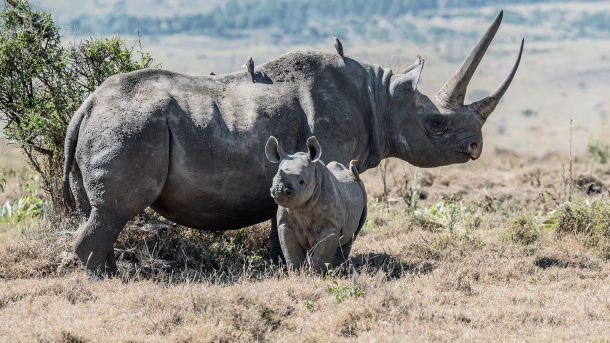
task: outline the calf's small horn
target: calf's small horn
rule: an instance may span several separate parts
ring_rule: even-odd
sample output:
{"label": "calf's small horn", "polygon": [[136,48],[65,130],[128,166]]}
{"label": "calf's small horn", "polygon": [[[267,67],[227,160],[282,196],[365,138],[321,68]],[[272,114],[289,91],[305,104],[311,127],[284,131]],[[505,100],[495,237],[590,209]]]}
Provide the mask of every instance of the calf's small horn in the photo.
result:
{"label": "calf's small horn", "polygon": [[505,93],[510,85],[515,75],[519,65],[521,58],[523,50],[524,43],[524,39],[522,39],[520,50],[518,57],[510,73],[498,88],[492,93],[486,97],[469,105],[471,109],[475,111],[484,118],[487,119],[490,114],[492,113],[502,97]]}
{"label": "calf's small horn", "polygon": [[463,105],[467,87],[469,82],[474,74],[487,49],[496,33],[501,23],[503,15],[503,11],[500,12],[461,65],[454,75],[441,89],[435,96],[438,101],[443,105],[447,105],[450,107],[457,108]]}

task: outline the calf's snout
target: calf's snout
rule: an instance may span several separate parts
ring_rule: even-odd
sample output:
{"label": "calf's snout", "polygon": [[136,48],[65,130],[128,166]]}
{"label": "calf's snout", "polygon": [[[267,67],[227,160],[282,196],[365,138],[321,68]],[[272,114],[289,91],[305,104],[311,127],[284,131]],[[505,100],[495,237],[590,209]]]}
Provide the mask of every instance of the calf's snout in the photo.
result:
{"label": "calf's snout", "polygon": [[275,186],[270,189],[272,199],[273,198],[286,198],[290,197],[294,194],[293,190],[287,187],[283,186]]}

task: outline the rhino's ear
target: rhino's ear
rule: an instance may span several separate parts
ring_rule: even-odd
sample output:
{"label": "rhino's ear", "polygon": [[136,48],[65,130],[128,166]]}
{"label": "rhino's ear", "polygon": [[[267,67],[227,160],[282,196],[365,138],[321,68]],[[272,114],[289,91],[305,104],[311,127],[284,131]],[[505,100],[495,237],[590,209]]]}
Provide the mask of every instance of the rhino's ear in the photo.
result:
{"label": "rhino's ear", "polygon": [[270,162],[275,163],[280,163],[281,161],[285,156],[286,155],[280,146],[277,140],[274,136],[270,136],[266,144],[265,151],[267,157]]}
{"label": "rhino's ear", "polygon": [[399,73],[401,74],[406,74],[414,69],[418,67],[422,64],[422,59],[420,55],[419,54],[414,62],[414,63],[405,68],[404,70]]}
{"label": "rhino's ear", "polygon": [[319,159],[321,155],[322,151],[321,147],[316,137],[312,136],[307,140],[308,152],[308,156],[311,162],[317,162]]}
{"label": "rhino's ear", "polygon": [[393,75],[390,82],[390,92],[393,97],[400,96],[398,97],[403,97],[413,92],[417,89],[418,82],[422,72],[425,61],[418,56],[419,61],[418,65],[412,65],[407,68],[404,73]]}

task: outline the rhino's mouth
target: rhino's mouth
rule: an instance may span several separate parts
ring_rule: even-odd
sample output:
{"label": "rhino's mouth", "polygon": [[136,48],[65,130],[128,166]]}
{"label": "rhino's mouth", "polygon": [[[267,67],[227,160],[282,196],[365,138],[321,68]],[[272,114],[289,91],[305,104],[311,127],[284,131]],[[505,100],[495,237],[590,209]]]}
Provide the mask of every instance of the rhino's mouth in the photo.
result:
{"label": "rhino's mouth", "polygon": [[292,198],[292,196],[274,196],[272,193],[271,197],[276,201],[286,201]]}
{"label": "rhino's mouth", "polygon": [[465,154],[472,160],[477,160],[480,156],[482,152],[481,145],[476,142],[471,142],[466,149],[458,150],[456,150],[456,152]]}
{"label": "rhino's mouth", "polygon": [[468,160],[474,160],[478,159],[478,156],[470,154],[469,152],[460,150],[458,150],[454,151],[460,154],[464,154],[463,155],[467,156]]}

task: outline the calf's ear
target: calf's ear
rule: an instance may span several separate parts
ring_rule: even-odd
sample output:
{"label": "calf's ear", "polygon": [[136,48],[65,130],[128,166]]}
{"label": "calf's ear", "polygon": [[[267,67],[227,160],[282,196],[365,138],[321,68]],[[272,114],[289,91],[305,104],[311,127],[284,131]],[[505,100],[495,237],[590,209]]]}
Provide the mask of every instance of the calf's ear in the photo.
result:
{"label": "calf's ear", "polygon": [[308,156],[311,162],[317,162],[319,159],[321,155],[322,151],[321,147],[316,137],[312,136],[307,140],[308,152]]}
{"label": "calf's ear", "polygon": [[266,144],[265,151],[267,157],[270,162],[275,163],[280,163],[281,161],[285,156],[286,155],[280,146],[277,140],[274,136],[270,136]]}

